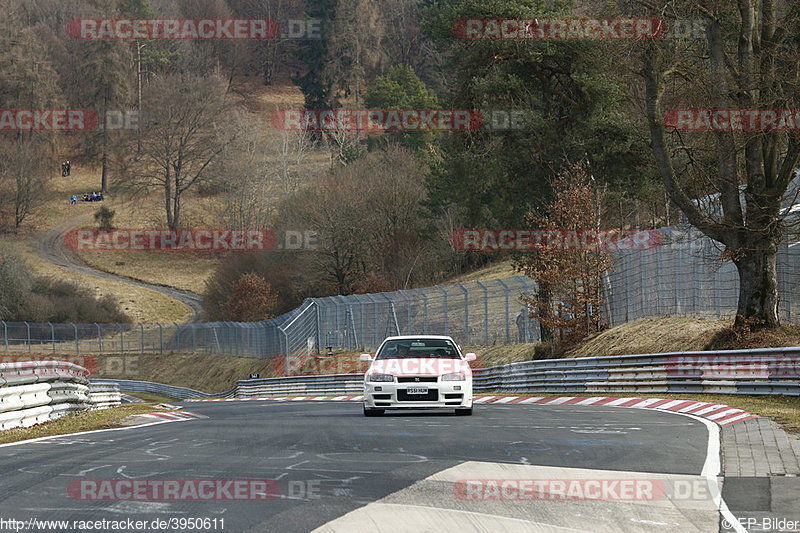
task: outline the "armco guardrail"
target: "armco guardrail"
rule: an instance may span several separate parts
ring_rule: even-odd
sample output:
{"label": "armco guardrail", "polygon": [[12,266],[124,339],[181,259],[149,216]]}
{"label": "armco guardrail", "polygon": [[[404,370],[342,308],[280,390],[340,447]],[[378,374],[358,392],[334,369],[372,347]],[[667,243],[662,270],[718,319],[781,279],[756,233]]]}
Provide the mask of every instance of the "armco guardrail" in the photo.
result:
{"label": "armco guardrail", "polygon": [[142,392],[156,394],[178,399],[197,398],[225,398],[235,396],[236,389],[217,394],[211,394],[189,388],[162,384],[153,382],[132,380],[110,379],[94,379],[91,383],[102,384],[116,384],[119,391],[130,393]]}
{"label": "armco guardrail", "polygon": [[664,353],[529,361],[481,369],[474,374],[474,390],[480,392],[539,393],[702,393],[766,395],[773,394],[800,395],[800,347],[742,350]]}
{"label": "armco guardrail", "polygon": [[[800,395],[800,347],[744,350],[696,352],[682,352],[528,361],[474,370],[474,392],[570,394],[617,393],[693,393],[771,395]],[[181,387],[129,380],[96,380],[100,382],[116,382],[124,392],[150,392],[182,399],[277,396],[318,396],[359,395],[363,393],[363,374],[335,374],[240,380],[232,390],[216,395]]]}
{"label": "armco guardrail", "polygon": [[89,389],[88,370],[72,363],[52,361],[34,361],[30,362],[8,363],[0,364],[0,430],[29,426],[55,419],[70,413],[89,409]]}
{"label": "armco guardrail", "polygon": [[89,401],[92,409],[103,409],[121,405],[122,401],[119,385],[115,383],[99,383],[92,381],[89,387]]}
{"label": "armco guardrail", "polygon": [[299,376],[243,380],[237,382],[236,397],[283,396],[295,395],[302,396],[317,396],[363,394],[364,374],[337,374],[335,375]]}

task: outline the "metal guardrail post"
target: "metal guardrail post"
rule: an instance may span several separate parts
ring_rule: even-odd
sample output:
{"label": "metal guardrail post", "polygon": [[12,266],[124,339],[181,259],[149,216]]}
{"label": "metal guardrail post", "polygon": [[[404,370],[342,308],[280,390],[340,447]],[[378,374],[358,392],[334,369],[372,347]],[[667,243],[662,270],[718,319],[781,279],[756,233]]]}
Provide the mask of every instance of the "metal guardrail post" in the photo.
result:
{"label": "metal guardrail post", "polygon": [[77,325],[76,326],[73,322],[71,325],[72,325],[74,333],[75,347],[76,351],[76,355],[80,355],[79,337]]}

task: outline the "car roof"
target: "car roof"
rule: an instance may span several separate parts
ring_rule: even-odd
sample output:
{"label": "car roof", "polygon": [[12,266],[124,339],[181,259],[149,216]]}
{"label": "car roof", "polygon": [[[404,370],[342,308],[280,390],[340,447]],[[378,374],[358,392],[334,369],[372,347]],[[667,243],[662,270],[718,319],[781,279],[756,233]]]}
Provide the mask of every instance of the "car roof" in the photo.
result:
{"label": "car roof", "polygon": [[404,336],[393,336],[385,338],[383,342],[390,340],[403,340],[426,339],[450,340],[454,342],[451,336],[433,335],[406,335]]}

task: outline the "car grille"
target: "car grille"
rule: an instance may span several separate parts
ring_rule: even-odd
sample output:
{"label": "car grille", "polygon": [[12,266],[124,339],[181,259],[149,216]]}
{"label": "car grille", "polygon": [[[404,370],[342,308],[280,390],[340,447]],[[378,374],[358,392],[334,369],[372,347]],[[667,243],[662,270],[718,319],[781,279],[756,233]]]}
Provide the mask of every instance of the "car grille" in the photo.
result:
{"label": "car grille", "polygon": [[432,377],[398,377],[397,379],[399,383],[436,383],[439,377],[434,376]]}
{"label": "car grille", "polygon": [[431,401],[435,402],[438,401],[438,389],[429,389],[427,394],[409,394],[404,390],[397,390],[397,397],[398,401],[418,402],[423,401]]}

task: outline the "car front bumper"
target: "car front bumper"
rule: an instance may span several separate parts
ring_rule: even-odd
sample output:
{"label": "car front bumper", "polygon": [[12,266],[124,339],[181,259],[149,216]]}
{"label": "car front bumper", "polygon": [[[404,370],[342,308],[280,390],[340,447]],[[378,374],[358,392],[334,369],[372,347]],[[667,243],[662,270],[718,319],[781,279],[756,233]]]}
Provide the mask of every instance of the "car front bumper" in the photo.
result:
{"label": "car front bumper", "polygon": [[[443,381],[424,383],[372,382],[366,382],[364,389],[364,407],[379,409],[418,409],[441,408],[446,409],[471,408],[473,403],[472,384],[471,378],[463,381]],[[408,387],[428,387],[428,395],[407,394]]]}

